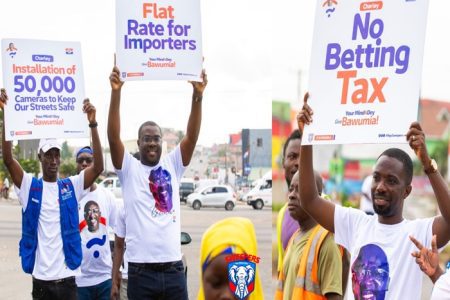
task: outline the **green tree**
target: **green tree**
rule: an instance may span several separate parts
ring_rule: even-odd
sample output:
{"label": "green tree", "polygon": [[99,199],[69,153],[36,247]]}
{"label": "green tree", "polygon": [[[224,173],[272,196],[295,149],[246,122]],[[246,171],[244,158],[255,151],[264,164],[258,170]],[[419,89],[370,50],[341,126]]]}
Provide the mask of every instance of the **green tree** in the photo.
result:
{"label": "green tree", "polygon": [[66,140],[62,143],[61,156],[61,157],[63,160],[70,159],[72,156],[70,149]]}
{"label": "green tree", "polygon": [[439,141],[438,141],[433,149],[430,153],[430,157],[434,158],[436,161],[438,165],[440,173],[444,176],[447,174],[448,164],[448,140],[441,140]]}
{"label": "green tree", "polygon": [[13,153],[14,157],[18,158],[19,157],[20,157],[21,150],[19,144],[15,144],[17,145],[13,147]]}
{"label": "green tree", "polygon": [[65,178],[74,175],[76,175],[77,170],[76,169],[76,163],[70,160],[67,160],[62,163],[61,163],[59,171],[60,171],[60,176],[61,178]]}
{"label": "green tree", "polygon": [[[448,146],[449,140],[440,140],[438,141],[433,141],[433,146],[428,148],[428,149],[432,148],[429,152],[429,156],[436,160],[440,172],[444,177],[447,173],[448,167]],[[414,175],[424,175],[422,163],[418,159],[414,159],[413,163],[414,171]]]}
{"label": "green tree", "polygon": [[26,173],[30,173],[37,177],[40,171],[40,165],[38,160],[30,159],[19,159],[18,161],[21,166]]}
{"label": "green tree", "polygon": [[6,177],[7,176],[9,176],[9,174],[8,170],[7,170],[5,165],[4,164],[2,159],[0,162],[0,178],[2,178],[2,179]]}

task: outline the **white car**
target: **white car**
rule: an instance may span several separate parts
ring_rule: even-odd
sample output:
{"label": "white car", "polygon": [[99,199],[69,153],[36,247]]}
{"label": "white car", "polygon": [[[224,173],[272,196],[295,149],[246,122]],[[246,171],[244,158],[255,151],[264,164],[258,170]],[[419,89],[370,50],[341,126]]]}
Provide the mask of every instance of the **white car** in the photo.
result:
{"label": "white car", "polygon": [[272,178],[264,178],[259,180],[255,187],[247,193],[244,197],[248,205],[250,205],[255,209],[261,209],[265,206],[272,206]]}
{"label": "white car", "polygon": [[187,197],[187,205],[191,207],[195,210],[198,210],[202,207],[217,207],[224,208],[227,210],[232,210],[236,204],[236,196],[232,188],[228,186],[224,185],[215,185],[211,186],[203,187],[198,189]]}
{"label": "white car", "polygon": [[118,177],[108,177],[101,181],[99,185],[110,191],[114,194],[115,197],[119,198],[123,198],[122,196],[122,192],[121,185],[120,181]]}

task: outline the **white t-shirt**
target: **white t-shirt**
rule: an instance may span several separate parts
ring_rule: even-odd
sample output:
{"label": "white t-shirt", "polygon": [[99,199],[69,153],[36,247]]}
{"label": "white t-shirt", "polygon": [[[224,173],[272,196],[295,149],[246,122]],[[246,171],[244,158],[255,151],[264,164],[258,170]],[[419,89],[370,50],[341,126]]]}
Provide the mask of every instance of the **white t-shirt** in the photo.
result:
{"label": "white t-shirt", "polygon": [[[423,275],[411,254],[417,248],[409,239],[409,235],[413,236],[425,246],[430,247],[431,243],[433,218],[419,219],[411,221],[405,220],[398,224],[392,225],[379,224],[377,215],[370,216],[359,210],[336,206],[334,219],[335,233],[335,242],[345,247],[351,253],[350,275],[349,284],[347,288],[347,299],[354,299],[354,293],[361,289],[361,295],[369,295],[373,289],[383,290],[383,286],[387,289],[385,298],[379,296],[375,299],[397,300],[398,299],[419,300],[421,295],[422,281]],[[352,285],[352,279],[361,283]]]}
{"label": "white t-shirt", "polygon": [[82,242],[83,259],[81,266],[81,275],[76,277],[77,286],[82,287],[93,286],[103,282],[111,278],[112,262],[108,231],[108,227],[114,227],[116,220],[116,201],[114,195],[109,191],[98,185],[95,190],[86,194],[79,202],[79,225]]}
{"label": "white t-shirt", "polygon": [[436,282],[433,289],[430,300],[446,300],[450,299],[450,271],[447,271],[447,272],[440,276],[440,277]]}
{"label": "white t-shirt", "polygon": [[[34,268],[32,274],[35,278],[43,280],[54,280],[79,275],[79,268],[72,270],[66,266],[61,233],[58,184],[55,182],[49,182],[43,181],[42,201],[38,224],[38,241]],[[15,186],[16,192],[24,211],[26,210],[29,196],[29,192],[33,178],[31,174],[24,173],[20,189]],[[76,199],[79,201],[88,190],[84,190],[84,170],[79,175],[69,177],[74,187]]]}
{"label": "white t-shirt", "polygon": [[[125,210],[122,203],[121,207],[119,204],[115,229],[114,230],[116,235],[121,238],[125,238],[126,236]],[[127,273],[128,269],[128,261],[127,252],[125,249],[123,257],[123,263],[124,267],[121,271],[122,275],[122,279],[127,279],[128,277]]]}
{"label": "white t-shirt", "polygon": [[[373,177],[372,175],[365,177],[361,188],[360,209],[363,211],[367,213],[368,212],[374,214],[373,203],[371,199],[371,186]],[[370,197],[370,198],[367,198],[366,195]]]}
{"label": "white t-shirt", "polygon": [[[181,260],[180,231],[180,212],[179,183],[185,168],[182,162],[180,146],[178,145],[175,149],[161,159],[157,166],[151,167],[145,165],[125,151],[121,170],[116,171],[121,182],[124,201],[126,224],[126,241],[129,262],[144,263],[168,262]],[[156,190],[157,200],[153,196],[151,186],[154,191]]]}

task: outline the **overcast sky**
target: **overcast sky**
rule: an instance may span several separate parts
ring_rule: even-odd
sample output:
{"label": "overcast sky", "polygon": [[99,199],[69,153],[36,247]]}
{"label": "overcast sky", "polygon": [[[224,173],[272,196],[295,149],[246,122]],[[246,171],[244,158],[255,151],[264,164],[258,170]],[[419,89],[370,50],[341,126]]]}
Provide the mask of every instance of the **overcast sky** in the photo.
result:
{"label": "overcast sky", "polygon": [[[270,33],[271,11],[267,1],[241,0],[217,1],[201,0],[202,18],[204,65],[208,74],[208,86],[204,94],[202,127],[198,144],[209,145],[228,141],[228,134],[237,132],[244,128],[271,128],[271,93],[272,81],[270,61],[271,49]],[[97,116],[102,142],[106,140],[106,115],[109,104],[110,90],[108,78],[113,65],[113,54],[115,50],[115,0],[78,1],[58,0],[15,0],[17,1],[1,1],[0,38],[22,38],[69,41],[81,41],[86,94],[97,107]],[[126,82],[122,90],[122,139],[136,139],[139,125],[148,120],[153,120],[163,127],[185,130],[190,109],[192,90],[191,85],[184,81],[141,81],[137,82]],[[71,140],[70,144],[84,144],[85,140]]]}
{"label": "overcast sky", "polygon": [[[295,108],[299,108],[299,95],[303,95],[307,89],[309,64],[315,12],[315,1],[284,0],[282,5],[273,5],[275,24],[272,36],[274,47],[273,74],[274,83],[273,88],[273,98],[292,102]],[[450,101],[450,61],[449,57],[450,35],[449,31],[450,25],[450,0],[429,0],[426,37],[425,42],[421,92],[422,96],[433,99]],[[301,74],[300,88],[298,84],[299,73]]]}
{"label": "overcast sky", "polygon": [[[238,132],[242,128],[271,128],[271,99],[290,101],[298,108],[298,96],[306,91],[312,38],[315,0],[285,0],[277,1],[235,0],[225,1],[201,0],[202,13],[203,49],[209,81],[203,104],[203,120],[199,143],[205,145],[228,141],[228,133]],[[103,142],[106,137],[106,110],[109,104],[110,89],[108,77],[112,67],[115,44],[115,23],[114,0],[87,1],[49,0],[1,1],[0,38],[24,38],[73,41],[80,41],[82,46],[86,94],[97,107],[99,126]],[[143,82],[126,82],[122,94],[122,139],[136,138],[138,126],[146,120],[154,120],[162,126],[185,130],[190,108],[192,88],[188,83],[181,81],[147,81]],[[450,37],[448,30],[450,26],[450,0],[431,0],[429,6],[422,80],[422,96],[440,100],[450,100],[450,61],[448,57]],[[85,141],[70,141],[78,144]],[[298,83],[300,73],[300,91]]]}

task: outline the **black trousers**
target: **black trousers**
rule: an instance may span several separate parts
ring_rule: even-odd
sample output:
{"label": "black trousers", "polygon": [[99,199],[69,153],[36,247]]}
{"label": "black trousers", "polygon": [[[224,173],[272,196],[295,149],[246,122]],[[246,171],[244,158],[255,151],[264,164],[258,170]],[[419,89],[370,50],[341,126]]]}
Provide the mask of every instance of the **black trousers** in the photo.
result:
{"label": "black trousers", "polygon": [[75,276],[61,279],[48,281],[33,278],[33,282],[32,295],[33,300],[58,300],[62,299],[67,300],[77,300],[77,288],[75,280]]}

